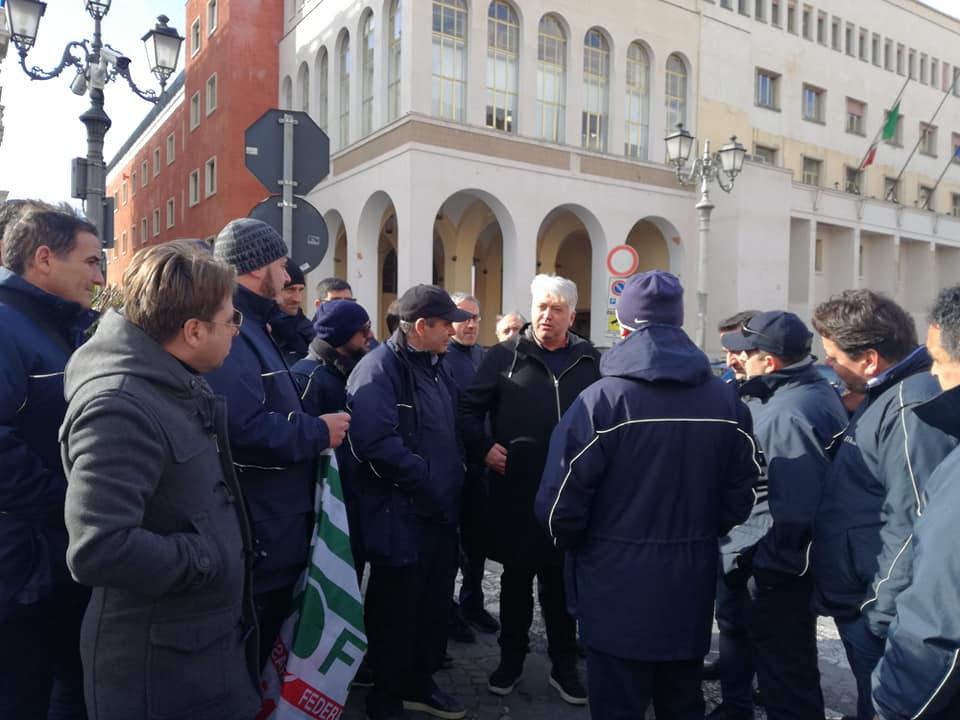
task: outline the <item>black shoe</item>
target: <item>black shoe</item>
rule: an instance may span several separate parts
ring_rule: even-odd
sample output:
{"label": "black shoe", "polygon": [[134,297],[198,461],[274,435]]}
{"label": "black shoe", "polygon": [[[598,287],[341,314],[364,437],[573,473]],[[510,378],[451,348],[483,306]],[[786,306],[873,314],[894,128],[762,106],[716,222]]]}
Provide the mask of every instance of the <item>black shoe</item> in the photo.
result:
{"label": "black shoe", "polygon": [[736,709],[728,705],[722,703],[705,716],[705,720],[753,720],[754,715],[752,711],[741,709]]}
{"label": "black shoe", "polygon": [[463,643],[476,643],[476,636],[474,632],[461,615],[459,611],[451,614],[448,625],[448,637],[455,641]]}
{"label": "black shoe", "polygon": [[473,609],[461,607],[462,619],[481,632],[491,634],[500,631],[500,623],[487,611],[483,607]]}
{"label": "black shoe", "polygon": [[512,692],[520,678],[522,673],[522,664],[518,665],[502,661],[490,676],[488,682],[488,691],[496,695],[503,696],[509,695]]}
{"label": "black shoe", "polygon": [[353,680],[350,687],[358,687],[360,688],[373,687],[374,681],[373,668],[368,662],[366,655],[361,663]]}
{"label": "black shoe", "polygon": [[372,720],[407,720],[407,716],[403,709],[403,704],[399,701],[392,697],[386,698],[379,696],[373,691],[367,696],[366,709],[366,717]]}
{"label": "black shoe", "polygon": [[570,704],[579,706],[587,704],[587,693],[579,677],[578,670],[574,666],[569,668],[565,668],[561,670],[556,667],[552,669],[549,680],[549,684],[557,690],[564,701]]}
{"label": "black shoe", "polygon": [[720,665],[719,658],[705,658],[703,664],[702,679],[706,681],[714,681],[719,680],[720,672]]}
{"label": "black shoe", "polygon": [[422,712],[435,717],[450,720],[459,720],[465,717],[467,711],[454,697],[434,686],[433,690],[427,697],[411,700],[403,700],[403,709]]}

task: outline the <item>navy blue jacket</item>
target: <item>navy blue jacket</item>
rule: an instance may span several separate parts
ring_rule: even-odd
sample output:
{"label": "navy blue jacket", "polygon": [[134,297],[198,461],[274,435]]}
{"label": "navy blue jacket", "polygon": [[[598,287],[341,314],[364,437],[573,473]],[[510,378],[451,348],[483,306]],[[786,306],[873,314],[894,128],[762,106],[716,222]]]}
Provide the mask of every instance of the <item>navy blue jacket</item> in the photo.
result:
{"label": "navy blue jacket", "polygon": [[923,511],[922,483],[955,445],[957,440],[921,422],[912,409],[940,393],[937,381],[928,372],[931,360],[923,346],[870,383],[866,396],[842,437],[833,461],[825,477],[822,497],[815,521],[812,555],[815,588],[813,605],[820,614],[850,619],[864,613],[871,632],[883,638],[895,613],[895,597],[909,584],[913,550],[911,544],[914,522]]}
{"label": "navy blue jacket", "polygon": [[756,488],[758,500],[749,518],[731,531],[720,543],[725,572],[741,567],[761,577],[768,586],[784,579],[780,575],[801,576],[808,572],[813,523],[819,503],[823,478],[829,466],[828,449],[834,437],[843,431],[849,418],[835,389],[816,371],[812,360],[773,373],[753,377],[738,387],[751,413],[755,435],[761,455],[762,472]]}
{"label": "navy blue jacket", "polygon": [[307,356],[294,364],[291,369],[301,394],[301,399],[304,411],[316,416],[344,411],[346,407],[346,381],[356,363],[355,359],[340,353],[321,338],[314,338],[311,342]]}
{"label": "navy blue jacket", "polygon": [[451,339],[448,344],[447,351],[444,357],[444,363],[459,392],[463,392],[473,380],[484,356],[484,350],[479,344],[469,345],[463,345]]}
{"label": "navy blue jacket", "polygon": [[458,518],[464,474],[462,451],[456,436],[454,410],[456,389],[441,357],[409,348],[403,335],[398,330],[393,336],[363,357],[356,366],[347,381],[347,408],[353,415],[347,438],[352,460],[349,472],[358,492],[361,542],[364,558],[374,563],[396,566],[410,565],[418,560],[420,527],[425,523],[455,524]]}
{"label": "navy blue jacket", "polygon": [[4,335],[0,348],[0,608],[16,604],[33,603],[49,595],[51,585],[70,581],[65,562],[67,538],[63,515],[66,486],[57,434],[66,410],[62,376],[70,355],[83,341],[85,332],[98,315],[37,287],[7,269],[0,267],[0,326]]}
{"label": "navy blue jacket", "polygon": [[296,315],[291,316],[277,306],[269,321],[272,335],[288,364],[292,365],[307,356],[310,343],[314,338],[316,334],[311,320],[299,308]]}
{"label": "navy blue jacket", "polygon": [[297,386],[266,325],[277,306],[273,300],[264,298],[239,285],[234,296],[234,306],[244,314],[242,326],[222,367],[205,376],[213,390],[227,398],[227,417],[232,456],[250,516],[259,558],[254,568],[255,592],[260,593],[293,585],[306,565],[309,543],[313,528],[314,490],[319,453],[329,447],[329,433],[323,421],[303,411]]}
{"label": "navy blue jacket", "polygon": [[568,606],[579,621],[580,636],[587,646],[618,657],[648,661],[699,660],[709,648],[718,559],[718,538],[748,516],[754,501],[752,486],[759,473],[749,413],[732,386],[712,376],[707,358],[677,326],[650,324],[632,334],[601,357],[601,379],[580,393],[553,432],[534,512],[556,546],[568,550],[566,568]]}
{"label": "navy blue jacket", "polygon": [[[960,448],[955,448],[937,467],[924,484],[924,512],[915,525],[912,544],[914,553],[911,584],[897,597],[895,618],[890,626],[884,655],[873,674],[873,701],[881,720],[900,720],[960,717],[960,617],[957,612],[960,602],[960,535],[957,531],[957,509],[960,504]],[[960,386],[917,407],[915,413],[928,424],[960,440]]]}

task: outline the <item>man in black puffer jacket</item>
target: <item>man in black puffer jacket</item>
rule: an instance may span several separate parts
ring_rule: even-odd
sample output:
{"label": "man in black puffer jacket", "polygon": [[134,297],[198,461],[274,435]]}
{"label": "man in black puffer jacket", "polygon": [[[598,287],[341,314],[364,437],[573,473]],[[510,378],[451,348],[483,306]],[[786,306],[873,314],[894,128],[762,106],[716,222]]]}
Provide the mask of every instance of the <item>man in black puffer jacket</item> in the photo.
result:
{"label": "man in black puffer jacket", "polygon": [[682,289],[676,277],[654,270],[630,278],[617,305],[617,320],[629,336],[605,354],[600,364],[603,378],[582,392],[554,429],[535,512],[556,548],[567,549],[567,587],[587,653],[591,714],[595,719],[614,720],[642,719],[653,697],[657,715],[682,720],[703,720],[704,702],[700,686],[703,657],[709,647],[717,572],[719,536],[747,517],[754,500],[753,484],[758,472],[749,414],[732,385],[712,376],[707,357],[696,348],[680,327],[683,318]]}
{"label": "man in black puffer jacket", "polygon": [[500,665],[490,676],[488,688],[493,694],[508,695],[519,680],[528,646],[528,634],[533,612],[532,582],[536,576],[548,640],[548,650],[553,666],[549,681],[567,703],[585,705],[587,696],[576,670],[576,625],[566,608],[562,568],[563,554],[552,546],[533,514],[534,500],[544,468],[550,435],[563,413],[581,391],[599,378],[599,356],[593,345],[569,332],[575,316],[577,293],[575,284],[564,277],[537,275],[531,286],[533,298],[532,323],[508,340],[488,350],[474,380],[460,399],[458,419],[469,461],[487,464],[489,485],[487,556],[503,564],[500,605]]}

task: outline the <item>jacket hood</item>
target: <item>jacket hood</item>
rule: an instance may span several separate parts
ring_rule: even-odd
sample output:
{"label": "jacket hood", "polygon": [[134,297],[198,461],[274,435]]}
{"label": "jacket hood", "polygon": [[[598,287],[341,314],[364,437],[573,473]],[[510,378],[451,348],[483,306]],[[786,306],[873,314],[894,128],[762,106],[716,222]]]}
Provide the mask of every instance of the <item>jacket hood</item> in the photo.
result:
{"label": "jacket hood", "polygon": [[110,309],[102,316],[96,332],[91,339],[75,352],[68,364],[65,376],[64,396],[69,403],[85,384],[99,379],[118,375],[138,377],[157,385],[167,388],[175,395],[195,395],[198,387],[205,384],[204,378],[194,374],[140,329],[128,321],[116,310]]}
{"label": "jacket hood", "polygon": [[276,317],[277,313],[281,311],[273,298],[266,298],[238,284],[235,289],[233,301],[236,308],[241,310],[245,317],[245,321],[248,319],[264,326]]}
{"label": "jacket hood", "polygon": [[867,383],[867,393],[871,399],[878,397],[891,387],[911,375],[929,370],[932,360],[925,346],[921,345],[907,356]]}
{"label": "jacket hood", "polygon": [[818,382],[828,382],[814,368],[813,358],[769,374],[755,376],[745,381],[739,388],[742,397],[755,397],[763,400],[771,396],[779,387],[807,385]]}
{"label": "jacket hood", "polygon": [[671,381],[691,385],[698,385],[707,382],[712,376],[708,358],[690,339],[680,327],[664,324],[648,323],[632,333],[602,356],[599,369],[603,376],[623,377],[643,381]]}
{"label": "jacket hood", "polygon": [[960,438],[960,385],[948,390],[916,407],[915,413],[922,421],[954,437]]}

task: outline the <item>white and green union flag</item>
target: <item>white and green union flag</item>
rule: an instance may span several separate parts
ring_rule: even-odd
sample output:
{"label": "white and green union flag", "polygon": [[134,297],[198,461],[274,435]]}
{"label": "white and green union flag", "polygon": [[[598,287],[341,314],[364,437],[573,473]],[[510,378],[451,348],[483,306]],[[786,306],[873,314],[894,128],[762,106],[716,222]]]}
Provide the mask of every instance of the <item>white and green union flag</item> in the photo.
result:
{"label": "white and green union flag", "polygon": [[262,674],[263,703],[256,720],[301,720],[305,718],[335,720],[341,716],[350,685],[368,645],[363,624],[362,602],[350,545],[349,527],[338,468],[333,452],[329,451],[321,458],[316,491],[316,519],[308,567],[295,587],[292,613],[285,622],[271,652]]}

